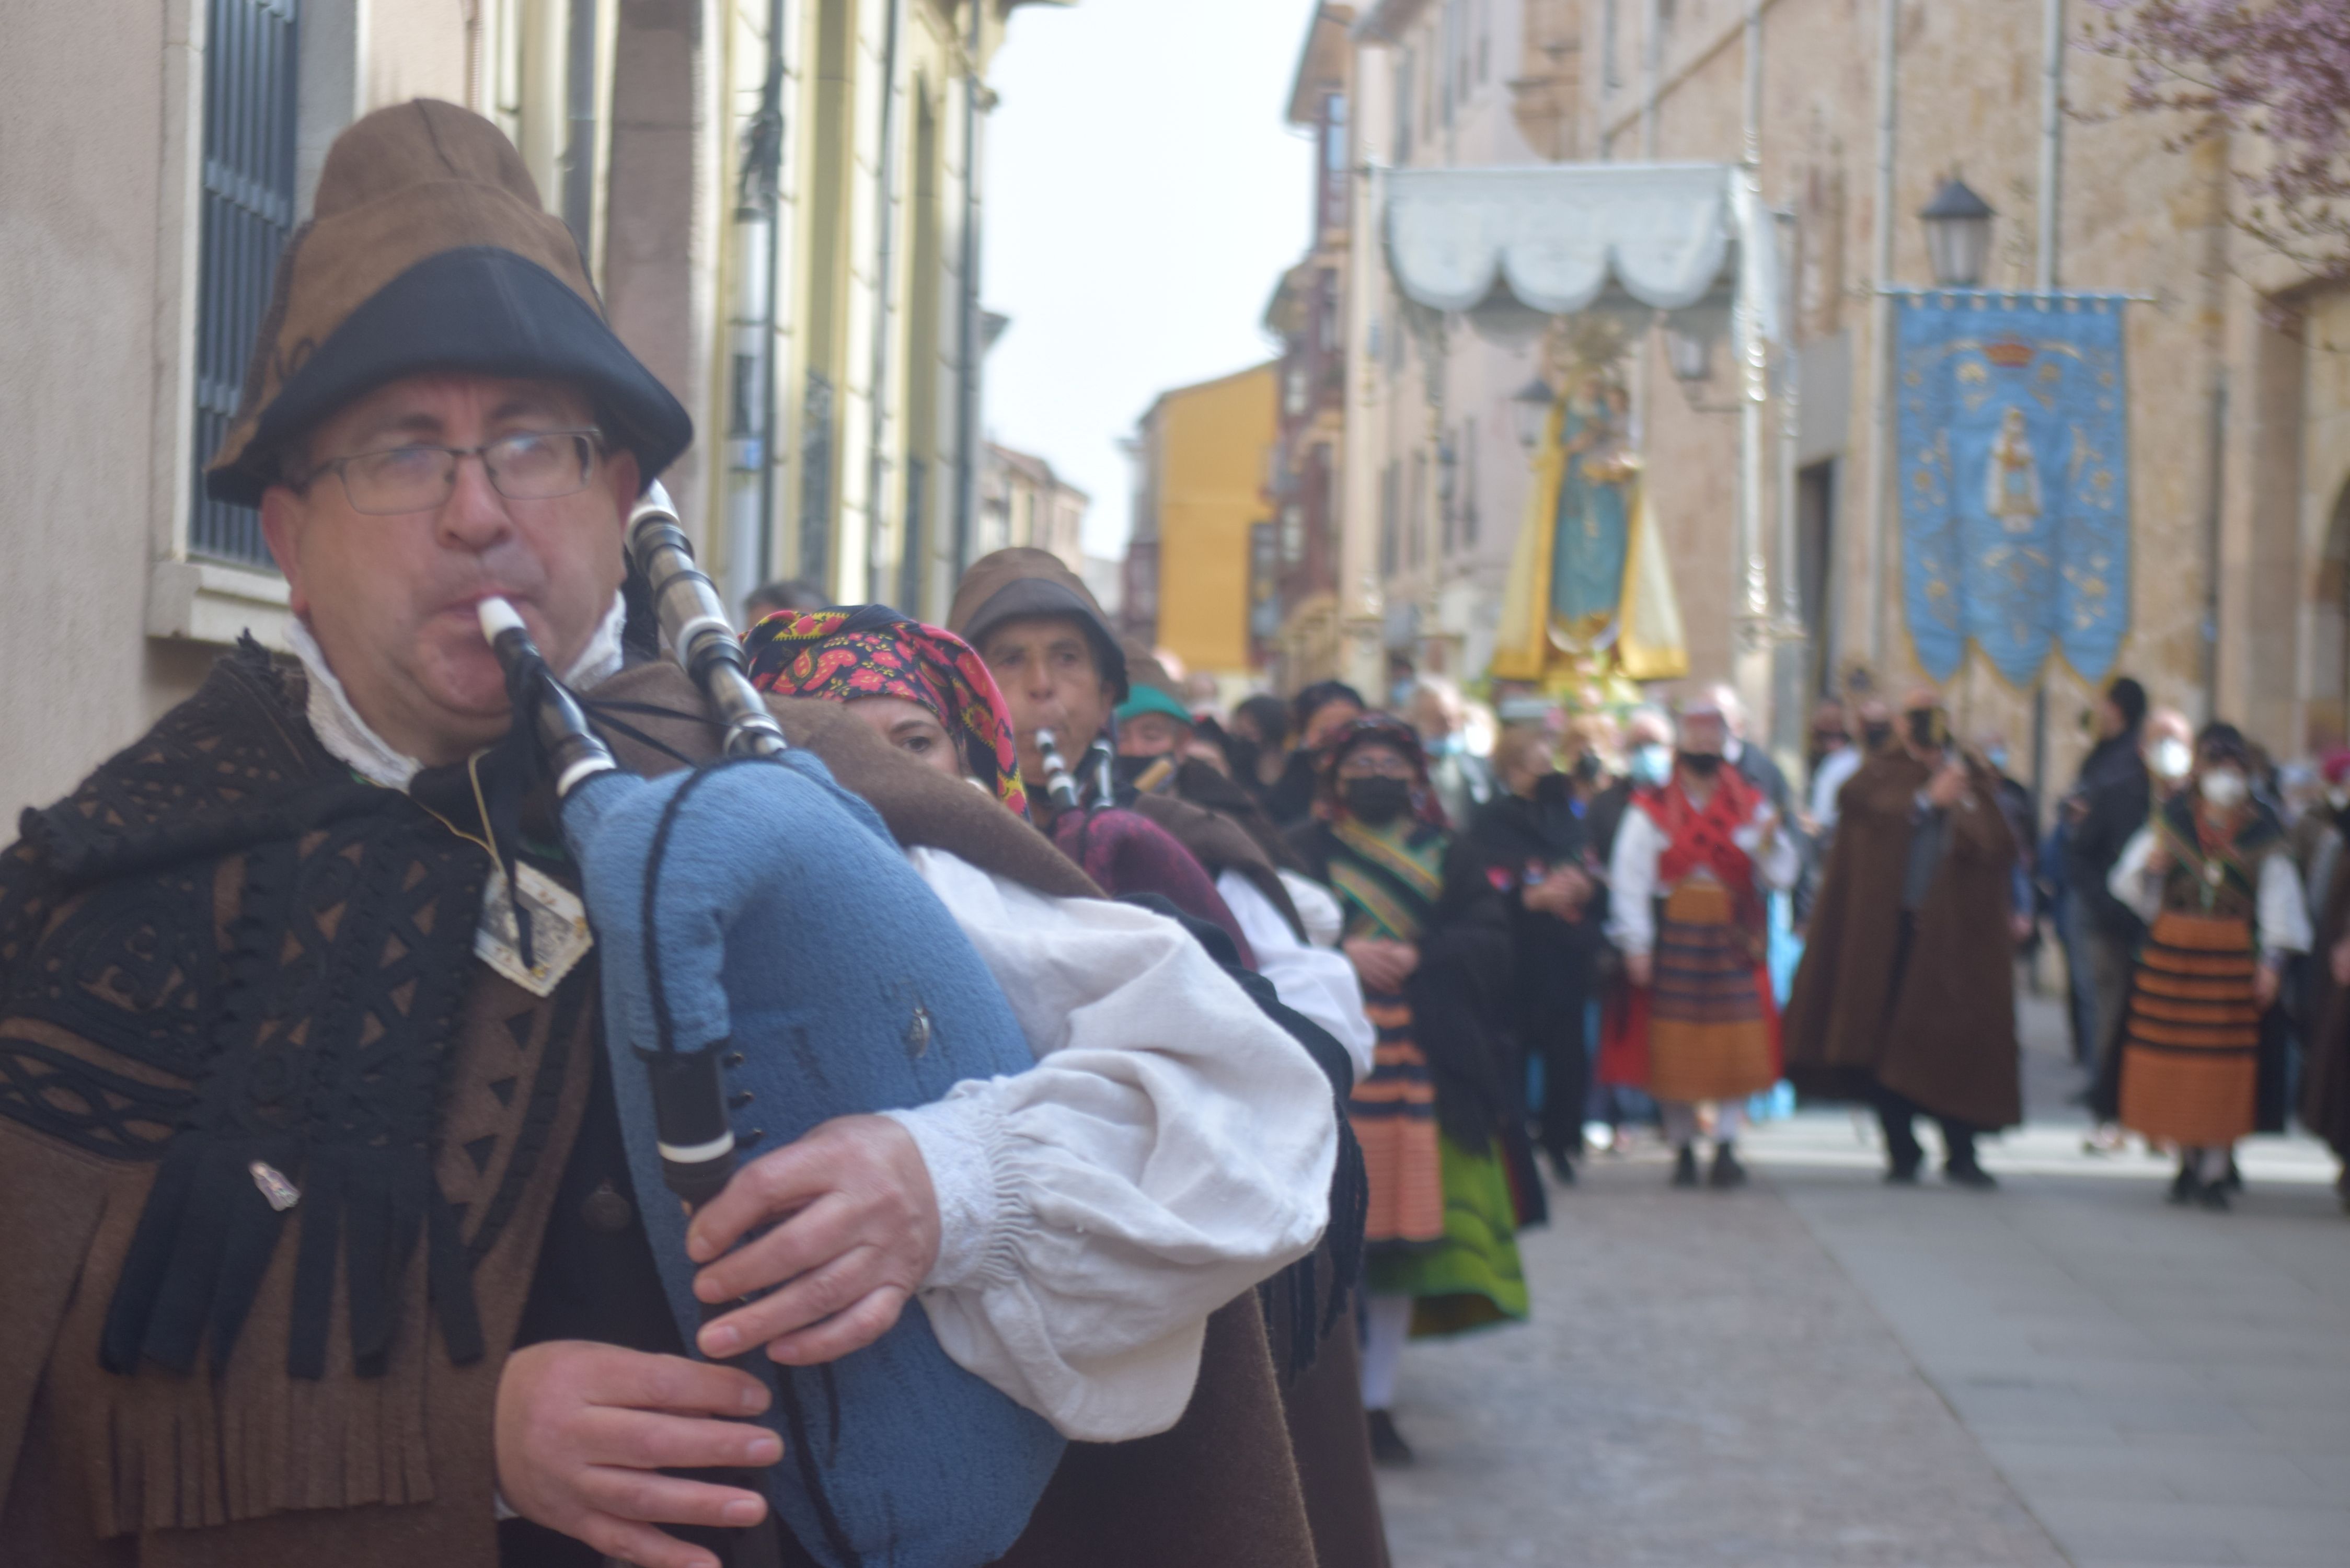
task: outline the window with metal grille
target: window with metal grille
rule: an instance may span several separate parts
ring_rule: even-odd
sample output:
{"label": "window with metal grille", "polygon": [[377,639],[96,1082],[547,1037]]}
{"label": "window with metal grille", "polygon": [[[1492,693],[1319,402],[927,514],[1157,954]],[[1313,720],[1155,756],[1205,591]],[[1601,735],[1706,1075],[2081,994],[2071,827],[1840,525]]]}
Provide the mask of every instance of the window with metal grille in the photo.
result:
{"label": "window with metal grille", "polygon": [[189,546],[192,555],[262,566],[271,565],[255,510],[210,500],[204,493],[203,472],[234,419],[244,367],[268,305],[276,263],[294,223],[297,93],[295,0],[209,0],[205,65],[199,286],[194,387],[193,495]]}

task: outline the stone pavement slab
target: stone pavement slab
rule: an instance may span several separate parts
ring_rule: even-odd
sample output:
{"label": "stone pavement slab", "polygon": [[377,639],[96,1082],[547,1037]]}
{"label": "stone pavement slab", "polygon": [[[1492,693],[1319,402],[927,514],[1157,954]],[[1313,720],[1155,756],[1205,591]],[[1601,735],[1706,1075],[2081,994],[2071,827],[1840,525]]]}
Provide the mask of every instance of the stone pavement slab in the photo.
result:
{"label": "stone pavement slab", "polygon": [[2056,1568],[2064,1559],[1868,1303],[1784,1201],[1767,1189],[1730,1194],[1668,1190],[1660,1155],[1598,1160],[1583,1188],[1556,1197],[1552,1229],[1523,1239],[1536,1321],[1454,1341],[1415,1344],[1405,1361],[1397,1416],[1421,1457],[1413,1468],[1381,1474],[1397,1568],[1475,1568],[1509,1563],[1650,1568]]}
{"label": "stone pavement slab", "polygon": [[2303,1137],[2252,1138],[2238,1153],[2249,1187],[2230,1214],[2174,1210],[2161,1200],[2172,1167],[2140,1149],[2115,1157],[2084,1152],[2077,1071],[2049,1047],[2060,1027],[2049,1003],[2025,999],[2027,1126],[1983,1145],[2001,1191],[1886,1188],[1873,1120],[1828,1108],[1754,1128],[1742,1146],[1757,1182],[1739,1194],[1670,1191],[1660,1148],[1593,1158],[1582,1188],[1553,1194],[1553,1227],[1523,1239],[1535,1321],[1406,1353],[1397,1414],[1421,1460],[1381,1478],[1397,1568],[1474,1568],[1520,1563],[1563,1568],[2303,1568],[2350,1566],[2350,1241],[2326,1150]]}
{"label": "stone pavement slab", "polygon": [[[1999,1194],[1886,1189],[1866,1171],[1806,1164],[1772,1144],[1797,1146],[1821,1129],[1767,1128],[1752,1141],[1774,1189],[1889,1326],[1911,1358],[2077,1568],[2165,1563],[2223,1563],[2280,1568],[2350,1563],[2350,1240],[2322,1160],[2280,1139],[2231,1214],[2172,1210],[2162,1201],[2164,1169],[2149,1161],[2083,1160],[2091,1174],[2052,1174],[2053,1148],[2012,1160],[1991,1145],[1984,1161],[2005,1183]],[[2290,1179],[2306,1162],[2321,1179]]]}

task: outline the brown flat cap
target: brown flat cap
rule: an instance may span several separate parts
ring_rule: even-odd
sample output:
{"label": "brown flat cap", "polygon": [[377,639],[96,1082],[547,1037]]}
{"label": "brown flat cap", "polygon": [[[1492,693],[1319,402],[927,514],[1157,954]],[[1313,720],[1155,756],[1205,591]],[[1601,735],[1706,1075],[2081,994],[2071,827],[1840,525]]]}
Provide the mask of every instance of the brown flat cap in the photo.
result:
{"label": "brown flat cap", "polygon": [[207,471],[207,490],[215,498],[251,504],[277,478],[283,445],[357,397],[404,375],[436,369],[572,381],[590,396],[610,440],[634,452],[649,482],[691,440],[691,421],[681,406],[610,331],[573,234],[543,208],[535,182],[511,142],[489,120],[453,104],[421,99],[373,112],[345,130],[328,152],[311,218],[289,241],[278,263],[272,301],[249,361],[236,419]]}
{"label": "brown flat cap", "polygon": [[1064,615],[1076,619],[1087,628],[1103,674],[1120,702],[1128,695],[1127,659],[1114,628],[1083,580],[1055,555],[1038,548],[1014,547],[995,551],[971,565],[958,587],[950,610],[948,628],[976,648],[993,628],[1013,618]]}

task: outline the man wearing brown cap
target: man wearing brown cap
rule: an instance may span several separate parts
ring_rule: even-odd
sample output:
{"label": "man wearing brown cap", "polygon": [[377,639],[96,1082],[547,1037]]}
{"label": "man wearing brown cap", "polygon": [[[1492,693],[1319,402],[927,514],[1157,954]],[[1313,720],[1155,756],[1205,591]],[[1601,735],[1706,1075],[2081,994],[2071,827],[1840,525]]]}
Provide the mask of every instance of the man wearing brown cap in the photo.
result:
{"label": "man wearing brown cap", "polygon": [[[665,1471],[765,1468],[782,1458],[758,1378],[688,1357],[648,1244],[624,1153],[577,883],[515,766],[505,689],[476,628],[479,601],[502,595],[575,688],[596,688],[624,663],[622,518],[644,484],[691,440],[686,414],[608,330],[576,247],[495,128],[454,106],[421,101],[368,116],[329,151],[311,222],[288,244],[234,424],[209,472],[213,496],[257,504],[295,613],[298,672],[247,646],[223,659],[203,689],[0,851],[0,1552],[33,1563],[521,1567],[624,1558],[650,1568],[810,1562],[756,1491]],[[855,1116],[753,1162],[727,1191],[734,1231],[775,1221],[760,1241],[714,1263],[733,1234],[696,1236],[704,1293],[728,1302],[785,1284],[702,1329],[698,1349],[815,1367],[869,1344],[958,1247],[1004,1261],[942,1210],[920,1147],[897,1120]],[[1254,1318],[1208,1330],[1191,1407],[1172,1431],[1135,1443],[1073,1446],[1005,1563],[1313,1562]],[[1004,812],[900,756],[827,705],[779,703],[778,717],[910,846],[934,846],[1049,893],[1091,890]],[[504,857],[550,919],[526,958],[484,913]],[[675,711],[695,700],[678,673],[641,667],[619,685]],[[1232,1494],[1249,1508],[1184,1508]]]}

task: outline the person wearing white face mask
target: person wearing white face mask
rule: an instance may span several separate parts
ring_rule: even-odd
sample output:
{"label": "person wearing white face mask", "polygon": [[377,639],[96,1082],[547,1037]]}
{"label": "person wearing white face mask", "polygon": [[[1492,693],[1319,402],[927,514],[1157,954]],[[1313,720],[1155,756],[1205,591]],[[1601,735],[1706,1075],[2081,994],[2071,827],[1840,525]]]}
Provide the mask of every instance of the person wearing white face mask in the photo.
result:
{"label": "person wearing white face mask", "polygon": [[2170,1201],[2224,1210],[2233,1179],[2231,1147],[2259,1127],[2262,1059],[2282,1051],[2281,1021],[2274,1011],[2283,968],[2312,942],[2306,903],[2280,819],[2252,791],[2253,749],[2232,724],[2212,723],[2196,740],[2192,784],[2163,805],[2128,844],[2109,879],[2111,892],[2151,928],[2138,961],[2122,1041],[2119,1121],[2132,1131],[2178,1146],[2181,1158]]}
{"label": "person wearing white face mask", "polygon": [[2104,909],[2106,920],[2121,945],[2099,955],[2098,1033],[2094,1038],[2090,1064],[2095,1071],[2086,1103],[2097,1125],[2084,1143],[2084,1152],[2103,1155],[2121,1152],[2127,1143],[2118,1118],[2120,1068],[2130,980],[2147,935],[2146,925],[2126,904],[2112,897],[2106,881],[2131,837],[2147,823],[2149,815],[2186,789],[2193,775],[2193,728],[2182,711],[2168,707],[2155,709],[2146,716],[2140,734],[2142,783],[2114,784],[2092,796],[2082,837],[2095,836],[2111,847],[2099,851],[2107,857],[2095,888],[2075,886],[2075,893]]}

